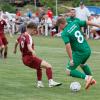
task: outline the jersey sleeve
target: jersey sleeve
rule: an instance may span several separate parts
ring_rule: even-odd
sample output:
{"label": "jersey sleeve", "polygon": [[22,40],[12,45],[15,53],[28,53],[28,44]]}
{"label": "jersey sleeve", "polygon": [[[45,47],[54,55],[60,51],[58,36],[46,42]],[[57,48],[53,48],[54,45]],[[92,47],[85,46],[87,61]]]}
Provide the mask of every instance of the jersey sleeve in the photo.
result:
{"label": "jersey sleeve", "polygon": [[77,22],[80,27],[84,27],[87,26],[86,21],[77,20]]}
{"label": "jersey sleeve", "polygon": [[65,44],[69,43],[70,41],[69,36],[67,34],[63,34],[62,37],[63,40]]}
{"label": "jersey sleeve", "polygon": [[26,37],[26,42],[27,44],[31,44],[30,41],[30,39],[28,35]]}

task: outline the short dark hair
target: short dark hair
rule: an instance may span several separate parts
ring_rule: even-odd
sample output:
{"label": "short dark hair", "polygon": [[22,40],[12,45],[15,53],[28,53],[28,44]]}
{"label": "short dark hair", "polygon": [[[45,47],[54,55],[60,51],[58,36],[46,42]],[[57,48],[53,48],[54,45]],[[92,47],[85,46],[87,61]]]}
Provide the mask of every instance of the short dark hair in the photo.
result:
{"label": "short dark hair", "polygon": [[69,13],[71,11],[76,11],[75,8],[71,8],[73,9],[70,9]]}
{"label": "short dark hair", "polygon": [[80,5],[84,5],[84,2],[80,2]]}
{"label": "short dark hair", "polygon": [[30,21],[27,25],[27,28],[31,29],[35,28],[33,29],[37,29],[37,25],[35,23],[31,22]]}

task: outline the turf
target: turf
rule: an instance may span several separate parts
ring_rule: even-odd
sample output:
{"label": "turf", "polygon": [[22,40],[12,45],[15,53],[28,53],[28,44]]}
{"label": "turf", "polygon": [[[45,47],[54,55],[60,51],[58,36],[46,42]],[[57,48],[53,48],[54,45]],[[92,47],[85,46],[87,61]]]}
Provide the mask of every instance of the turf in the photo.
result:
{"label": "turf", "polygon": [[[48,88],[48,82],[45,73],[44,69],[43,72],[43,80],[45,87],[46,88],[36,88],[36,74],[35,70],[33,70],[23,65],[21,61],[21,56],[19,50],[18,51],[16,55],[13,54],[13,50],[15,39],[16,41],[17,36],[15,36],[12,38],[8,36],[7,37],[9,41],[9,50],[8,57],[6,60],[0,59],[0,100],[96,100],[100,100],[100,75],[99,77],[100,69],[100,40],[90,40],[88,41],[90,45],[92,50],[92,54],[89,60],[88,59],[88,63],[91,67],[94,77],[97,81],[97,85],[96,85],[92,87],[87,91],[84,89],[85,83],[85,81],[81,79],[73,78],[66,76],[65,71],[65,66],[68,61],[68,57],[66,52],[65,49],[63,41],[59,38],[41,37],[33,37],[33,39],[35,43],[35,47],[37,55],[52,64],[53,68],[54,79],[58,81],[63,83],[63,85],[59,87],[52,88]],[[72,81],[78,81],[81,83],[82,87],[80,92],[74,93],[70,91],[69,86]]]}

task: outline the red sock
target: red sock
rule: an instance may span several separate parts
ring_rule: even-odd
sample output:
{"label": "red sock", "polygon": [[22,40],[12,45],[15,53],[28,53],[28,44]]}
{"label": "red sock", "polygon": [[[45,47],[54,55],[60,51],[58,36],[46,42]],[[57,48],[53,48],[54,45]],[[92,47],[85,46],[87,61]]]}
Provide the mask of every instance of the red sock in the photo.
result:
{"label": "red sock", "polygon": [[7,52],[4,52],[4,58],[7,58]]}
{"label": "red sock", "polygon": [[52,69],[51,68],[47,68],[46,71],[46,73],[48,80],[52,79]]}
{"label": "red sock", "polygon": [[0,51],[0,54],[3,55],[2,52],[3,54],[3,47]]}
{"label": "red sock", "polygon": [[37,72],[37,80],[40,81],[42,80],[42,69],[38,69]]}

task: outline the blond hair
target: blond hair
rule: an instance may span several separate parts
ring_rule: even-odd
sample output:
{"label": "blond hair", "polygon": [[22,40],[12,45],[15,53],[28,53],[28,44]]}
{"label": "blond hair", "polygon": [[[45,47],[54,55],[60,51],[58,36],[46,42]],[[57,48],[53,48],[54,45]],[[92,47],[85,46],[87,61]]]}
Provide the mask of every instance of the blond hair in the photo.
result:
{"label": "blond hair", "polygon": [[59,18],[57,21],[56,25],[59,26],[61,24],[65,24],[66,22],[65,18],[61,17],[63,18]]}

